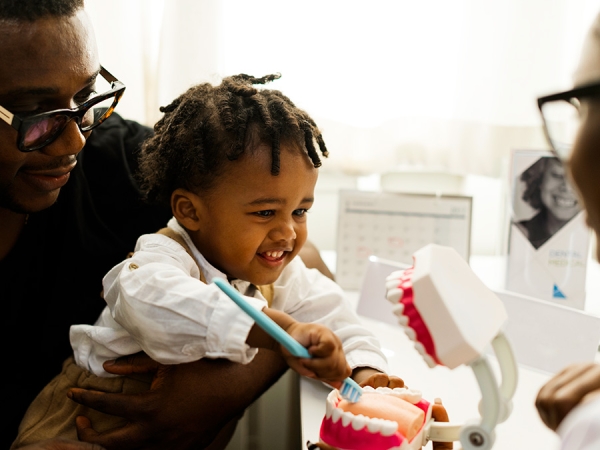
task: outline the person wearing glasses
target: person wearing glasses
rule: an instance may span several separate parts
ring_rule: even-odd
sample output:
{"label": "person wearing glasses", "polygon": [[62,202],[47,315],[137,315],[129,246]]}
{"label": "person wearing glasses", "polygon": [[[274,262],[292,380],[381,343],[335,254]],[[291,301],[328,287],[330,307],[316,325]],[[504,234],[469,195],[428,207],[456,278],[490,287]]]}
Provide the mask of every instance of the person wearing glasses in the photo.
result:
{"label": "person wearing glasses", "polygon": [[[566,166],[584,207],[588,224],[598,237],[600,232],[600,28],[600,13],[596,18],[586,38],[579,64],[574,76],[575,89],[539,98],[538,103],[543,119],[545,131],[553,152]],[[557,432],[561,438],[561,448],[571,450],[596,449],[600,448],[600,374],[600,365],[593,363],[583,363],[569,366],[555,375],[538,392],[536,404],[540,417],[548,427]],[[600,258],[600,241],[597,241],[596,258]]]}
{"label": "person wearing glasses", "polygon": [[[83,0],[0,0],[0,233],[0,298],[3,302],[4,356],[2,394],[4,412],[0,448],[10,448],[23,414],[36,395],[61,369],[62,362],[71,354],[68,329],[73,323],[94,323],[105,305],[101,296],[102,276],[132,250],[139,236],[162,228],[172,213],[142,204],[135,179],[137,149],[153,130],[112,114],[126,88],[100,61],[91,24],[83,9]],[[120,375],[135,374],[154,377],[151,389],[138,395],[99,392],[77,389],[70,393],[72,401],[123,418],[123,428],[97,431],[86,417],[74,418],[80,440],[95,444],[55,439],[50,435],[47,440],[26,449],[52,449],[149,448],[160,449],[205,448],[209,443],[227,441],[236,418],[285,372],[286,364],[275,352],[261,351],[248,366],[221,360],[204,360],[165,368],[141,354],[105,366],[107,371]],[[222,380],[237,380],[233,384]]]}

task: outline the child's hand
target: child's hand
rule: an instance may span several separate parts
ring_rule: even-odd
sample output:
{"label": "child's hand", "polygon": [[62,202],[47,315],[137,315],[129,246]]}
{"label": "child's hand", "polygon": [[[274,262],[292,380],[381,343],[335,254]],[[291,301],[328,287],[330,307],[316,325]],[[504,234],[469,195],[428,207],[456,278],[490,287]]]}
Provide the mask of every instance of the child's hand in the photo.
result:
{"label": "child's hand", "polygon": [[399,377],[383,373],[371,368],[365,367],[355,368],[352,374],[352,377],[361,387],[368,386],[375,388],[382,387],[387,387],[391,389],[405,387],[404,381]]}
{"label": "child's hand", "polygon": [[338,388],[341,386],[341,381],[351,375],[351,369],[346,360],[340,339],[328,328],[322,325],[293,322],[286,330],[289,334],[308,350],[312,357],[309,359],[297,358],[291,355],[285,348],[281,347],[282,353],[289,366],[301,375],[320,380]]}

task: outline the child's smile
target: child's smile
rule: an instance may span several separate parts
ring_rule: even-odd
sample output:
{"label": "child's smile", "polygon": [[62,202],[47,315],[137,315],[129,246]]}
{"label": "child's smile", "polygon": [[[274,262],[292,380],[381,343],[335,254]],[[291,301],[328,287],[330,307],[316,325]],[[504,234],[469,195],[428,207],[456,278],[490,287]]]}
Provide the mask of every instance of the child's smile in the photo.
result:
{"label": "child's smile", "polygon": [[281,143],[280,175],[271,175],[271,145],[260,145],[253,151],[244,152],[237,160],[226,162],[219,180],[206,192],[197,193],[195,202],[197,219],[195,229],[189,230],[194,243],[209,262],[231,278],[238,278],[260,285],[274,282],[288,263],[297,255],[307,239],[306,213],[313,203],[314,191],[318,173],[303,150]]}

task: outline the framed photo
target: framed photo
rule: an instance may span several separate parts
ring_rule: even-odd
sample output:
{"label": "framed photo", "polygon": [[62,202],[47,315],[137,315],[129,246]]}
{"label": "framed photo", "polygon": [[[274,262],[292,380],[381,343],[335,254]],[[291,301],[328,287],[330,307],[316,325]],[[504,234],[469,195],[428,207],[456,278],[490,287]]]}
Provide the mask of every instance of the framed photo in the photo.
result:
{"label": "framed photo", "polygon": [[511,177],[511,205],[512,209],[510,229],[506,286],[508,290],[582,309],[585,302],[585,280],[590,234],[585,224],[581,205],[561,162],[549,152],[516,150],[512,154]]}

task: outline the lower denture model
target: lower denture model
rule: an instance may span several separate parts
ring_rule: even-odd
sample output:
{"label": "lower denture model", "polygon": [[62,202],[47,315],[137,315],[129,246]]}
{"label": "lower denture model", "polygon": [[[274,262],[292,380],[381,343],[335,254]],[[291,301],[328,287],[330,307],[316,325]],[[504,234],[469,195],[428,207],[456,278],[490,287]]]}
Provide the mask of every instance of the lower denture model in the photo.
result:
{"label": "lower denture model", "polygon": [[[386,281],[386,297],[394,305],[393,311],[406,334],[429,366],[443,365],[452,369],[464,364],[473,370],[482,394],[479,410],[481,417],[462,424],[436,422],[436,405],[422,399],[421,392],[406,388],[363,388],[363,395],[357,403],[346,403],[335,389],[329,394],[320,432],[321,441],[335,448],[346,450],[419,450],[430,441],[445,442],[460,441],[463,450],[486,450],[491,449],[495,439],[494,427],[508,418],[512,408],[512,400],[517,384],[517,366],[509,343],[501,329],[508,318],[503,304],[495,294],[486,287],[457,252],[449,247],[430,244],[413,254],[413,267],[390,274]],[[484,352],[490,343],[499,364],[502,379],[500,386]]]}

